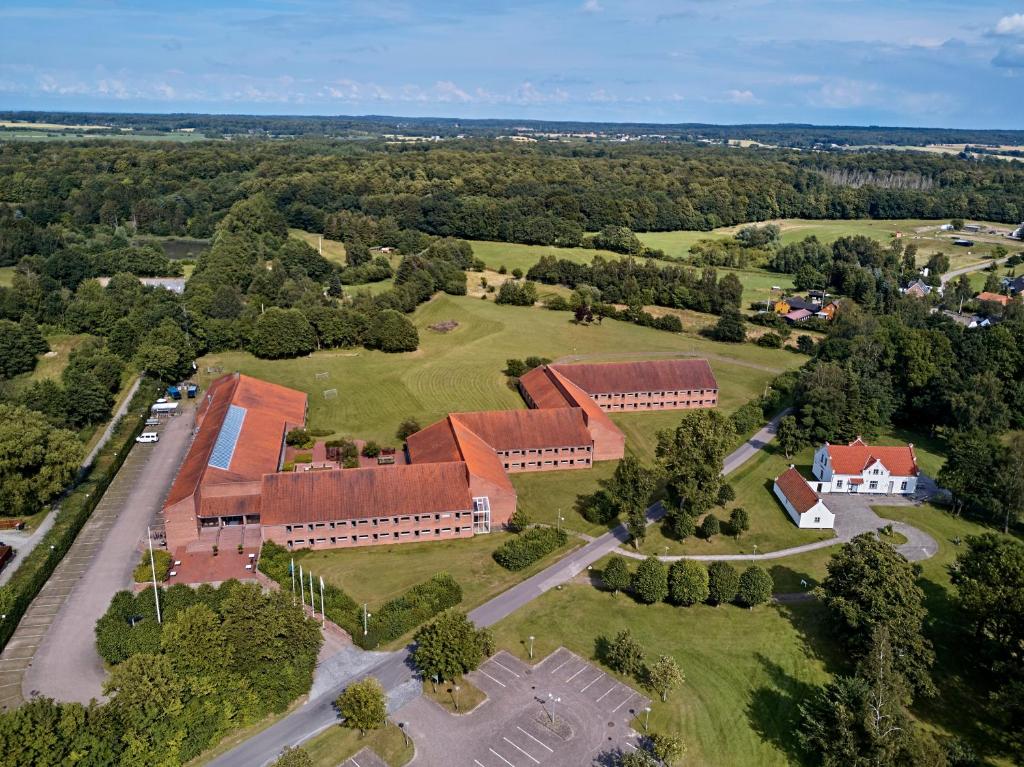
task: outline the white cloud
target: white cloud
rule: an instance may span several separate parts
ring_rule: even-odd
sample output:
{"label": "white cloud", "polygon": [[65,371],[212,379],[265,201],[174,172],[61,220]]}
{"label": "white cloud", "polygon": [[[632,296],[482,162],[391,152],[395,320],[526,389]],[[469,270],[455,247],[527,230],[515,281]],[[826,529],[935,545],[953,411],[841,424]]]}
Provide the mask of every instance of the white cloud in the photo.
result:
{"label": "white cloud", "polygon": [[757,104],[761,102],[751,90],[746,90],[730,89],[725,92],[723,100],[728,103],[737,104]]}
{"label": "white cloud", "polygon": [[581,10],[587,13],[598,13],[604,10],[603,8],[598,0],[585,0],[581,7]]}
{"label": "white cloud", "polygon": [[454,82],[448,81],[440,81],[435,84],[434,89],[437,95],[437,100],[444,102],[468,102],[473,100],[471,96],[465,91],[458,87]]}
{"label": "white cloud", "polygon": [[1005,16],[1000,19],[995,26],[994,33],[998,35],[1011,36],[1024,35],[1024,12],[1011,15]]}
{"label": "white cloud", "polygon": [[830,108],[846,108],[862,106],[869,102],[878,90],[878,86],[873,83],[862,81],[841,79],[823,84],[820,88],[811,94],[810,101],[813,105]]}

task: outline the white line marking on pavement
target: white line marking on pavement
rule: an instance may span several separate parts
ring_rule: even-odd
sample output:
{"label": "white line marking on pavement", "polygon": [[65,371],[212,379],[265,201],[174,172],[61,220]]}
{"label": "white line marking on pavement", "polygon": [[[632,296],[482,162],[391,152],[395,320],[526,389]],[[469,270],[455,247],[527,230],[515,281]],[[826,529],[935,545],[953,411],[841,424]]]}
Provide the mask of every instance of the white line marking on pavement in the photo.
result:
{"label": "white line marking on pavement", "polygon": [[599,697],[595,702],[599,702],[610,693],[618,686],[617,684],[613,684],[613,686]]}
{"label": "white line marking on pavement", "polygon": [[522,728],[517,726],[518,730],[550,752],[553,753],[553,749],[538,739]]}
{"label": "white line marking on pavement", "polygon": [[635,745],[627,741],[626,744],[629,747],[635,750],[637,750],[638,747]]}
{"label": "white line marking on pavement", "polygon": [[579,670],[566,680],[568,682],[566,683],[571,682],[571,681],[582,673],[587,669],[586,665]]}
{"label": "white line marking on pavement", "polygon": [[603,674],[599,674],[599,676],[597,677],[580,690],[581,693],[586,691],[587,689],[598,681],[603,677]]}
{"label": "white line marking on pavement", "polygon": [[551,671],[550,673],[554,674],[555,673],[565,665],[570,662],[572,659],[571,657],[565,661]]}
{"label": "white line marking on pavement", "polygon": [[354,767],[361,767],[357,761],[353,758],[351,758],[351,762],[356,766]]}
{"label": "white line marking on pavement", "polygon": [[474,759],[474,763],[480,767],[486,767],[478,760]]}
{"label": "white line marking on pavement", "polygon": [[498,680],[481,669],[480,668],[480,673],[490,679],[497,684],[504,688],[507,686],[504,683]]}
{"label": "white line marking on pavement", "polygon": [[520,678],[520,675],[501,663],[494,659],[491,659],[491,662],[498,666],[512,675],[517,678]]}
{"label": "white line marking on pavement", "polygon": [[511,762],[506,759],[493,749],[489,747],[489,751],[500,759],[506,764],[510,767],[515,767],[515,765]]}
{"label": "white line marking on pavement", "polygon": [[534,762],[536,764],[541,763],[535,758],[508,738],[503,736],[503,740],[507,742]]}
{"label": "white line marking on pavement", "polygon": [[635,696],[635,693],[631,692],[630,695],[615,708],[612,711],[612,713],[615,713]]}

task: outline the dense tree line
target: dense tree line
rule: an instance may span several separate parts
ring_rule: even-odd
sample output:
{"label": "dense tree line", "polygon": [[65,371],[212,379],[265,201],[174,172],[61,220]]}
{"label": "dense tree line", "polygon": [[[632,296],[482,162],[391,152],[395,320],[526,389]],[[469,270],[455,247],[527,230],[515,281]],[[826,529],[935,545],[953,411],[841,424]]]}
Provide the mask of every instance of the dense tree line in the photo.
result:
{"label": "dense tree line", "polygon": [[156,623],[152,591],[119,593],[97,625],[98,647],[103,658],[114,664],[103,691],[110,697],[109,703],[71,704],[40,697],[13,711],[0,714],[0,765],[112,765],[181,764],[191,760],[230,731],[280,711],[309,689],[321,639],[318,625],[305,617],[284,592],[264,594],[255,586],[229,581],[218,588],[177,586],[162,591],[163,623]]}

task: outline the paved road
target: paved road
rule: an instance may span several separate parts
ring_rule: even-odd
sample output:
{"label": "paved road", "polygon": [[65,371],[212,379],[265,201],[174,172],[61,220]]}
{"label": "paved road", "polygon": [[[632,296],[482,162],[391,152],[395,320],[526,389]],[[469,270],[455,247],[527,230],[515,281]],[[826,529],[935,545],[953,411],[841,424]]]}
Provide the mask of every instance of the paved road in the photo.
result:
{"label": "paved road", "polygon": [[[408,647],[388,655],[371,666],[348,667],[338,672],[331,687],[279,722],[209,763],[209,767],[257,767],[269,763],[287,746],[292,746],[302,743],[338,720],[332,702],[342,690],[354,681],[368,675],[377,677],[389,694],[389,707],[396,706],[401,693],[409,690],[416,683]],[[589,542],[539,573],[509,589],[469,613],[469,617],[480,627],[491,626],[547,591],[561,586],[628,540],[629,536],[624,524]],[[783,411],[726,459],[724,474],[734,471],[773,439]],[[656,522],[664,513],[663,507],[657,503],[648,510],[648,523]]]}
{"label": "paved road", "polygon": [[192,429],[192,410],[171,419],[161,429],[160,443],[134,445],[125,463],[69,551],[27,613],[4,655],[12,648],[23,658],[32,649],[31,661],[25,667],[20,689],[25,699],[36,692],[61,700],[87,703],[93,697],[100,698],[106,673],[95,646],[94,627],[117,591],[131,586],[131,573],[137,563],[147,527],[158,512],[184,455]]}
{"label": "paved road", "polygon": [[[11,546],[15,552],[15,560],[9,563],[0,573],[0,585],[7,583],[24,557],[32,551],[54,524],[60,511],[59,503],[34,530],[27,533],[16,531],[5,531],[2,535],[2,542]],[[112,416],[106,428],[94,447],[89,452],[81,464],[81,470],[87,468],[110,439],[118,422],[124,415],[141,382],[141,378],[136,378],[123,399],[121,404]]]}
{"label": "paved road", "polygon": [[[990,260],[973,265],[952,270],[940,276],[940,280],[943,285],[956,278],[964,274],[968,274],[986,269],[993,262]],[[1003,264],[1010,256],[1000,259],[992,259],[999,264]]]}

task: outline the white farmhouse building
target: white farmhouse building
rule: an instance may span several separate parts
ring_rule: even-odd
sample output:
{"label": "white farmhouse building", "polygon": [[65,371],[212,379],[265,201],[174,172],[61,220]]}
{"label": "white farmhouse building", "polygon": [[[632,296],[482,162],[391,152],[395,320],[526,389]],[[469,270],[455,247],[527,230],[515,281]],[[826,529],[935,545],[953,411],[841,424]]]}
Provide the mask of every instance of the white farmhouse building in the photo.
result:
{"label": "white farmhouse building", "polygon": [[914,494],[919,473],[912,443],[905,446],[870,446],[859,437],[848,445],[832,445],[826,442],[816,451],[812,471],[818,481],[815,488],[820,493],[846,492],[850,493],[901,494]]}
{"label": "white farmhouse building", "polygon": [[790,516],[800,529],[833,529],[835,517],[799,472],[792,466],[776,478],[774,484],[774,492]]}

